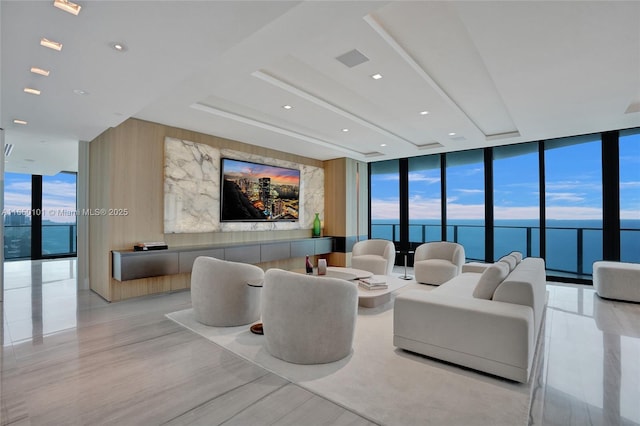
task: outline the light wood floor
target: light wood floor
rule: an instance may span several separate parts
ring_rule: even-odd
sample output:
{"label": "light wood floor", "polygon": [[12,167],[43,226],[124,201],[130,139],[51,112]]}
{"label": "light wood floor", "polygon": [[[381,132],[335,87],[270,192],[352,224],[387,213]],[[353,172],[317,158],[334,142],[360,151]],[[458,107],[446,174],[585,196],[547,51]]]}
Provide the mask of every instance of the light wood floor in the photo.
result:
{"label": "light wood floor", "polygon": [[[189,292],[183,292],[108,304],[93,293],[75,291],[75,261],[66,260],[34,263],[7,262],[0,334],[3,344],[0,354],[0,425],[89,425],[106,424],[129,425],[193,424],[212,425],[365,425],[374,423],[332,402],[311,393],[227,351],[165,318],[164,314],[190,307]],[[640,425],[640,305],[600,300],[590,286],[548,285],[550,296],[546,316],[545,341],[536,388],[529,424],[560,425]]]}

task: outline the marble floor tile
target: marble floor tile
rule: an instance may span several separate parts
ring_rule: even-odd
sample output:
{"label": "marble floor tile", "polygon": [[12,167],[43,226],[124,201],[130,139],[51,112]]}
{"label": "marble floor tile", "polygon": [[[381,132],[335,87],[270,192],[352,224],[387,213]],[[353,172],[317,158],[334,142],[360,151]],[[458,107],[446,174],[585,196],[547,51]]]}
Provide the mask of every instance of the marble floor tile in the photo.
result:
{"label": "marble floor tile", "polygon": [[[190,293],[186,291],[108,303],[92,292],[76,289],[76,259],[6,262],[4,302],[0,306],[2,317],[0,363],[0,425],[75,424],[161,424],[294,425],[303,424],[368,425],[369,420],[246,361],[166,319],[164,314],[190,307]],[[531,425],[640,425],[640,304],[601,299],[590,286],[548,283],[549,299],[538,362],[529,421]]]}

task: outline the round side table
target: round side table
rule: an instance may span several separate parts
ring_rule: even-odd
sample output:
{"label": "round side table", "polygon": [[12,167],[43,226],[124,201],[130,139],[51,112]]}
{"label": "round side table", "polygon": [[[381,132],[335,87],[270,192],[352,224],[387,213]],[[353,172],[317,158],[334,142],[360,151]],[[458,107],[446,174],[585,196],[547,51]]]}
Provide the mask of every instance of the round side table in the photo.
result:
{"label": "round side table", "polygon": [[396,253],[403,254],[404,256],[404,275],[403,275],[398,278],[405,280],[409,280],[413,279],[413,276],[411,276],[407,275],[407,258],[409,254],[413,254],[415,250],[396,250]]}

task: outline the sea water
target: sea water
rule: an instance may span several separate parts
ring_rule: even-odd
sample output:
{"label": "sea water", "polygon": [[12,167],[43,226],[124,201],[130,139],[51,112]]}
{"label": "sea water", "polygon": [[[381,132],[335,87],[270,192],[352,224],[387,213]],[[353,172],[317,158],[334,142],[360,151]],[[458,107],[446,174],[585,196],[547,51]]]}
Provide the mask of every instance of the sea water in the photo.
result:
{"label": "sea water", "polygon": [[[591,274],[593,261],[602,260],[602,220],[546,220],[546,269],[563,272]],[[492,258],[497,259],[515,250],[520,251],[526,256],[540,256],[540,228],[538,220],[494,220],[494,254]],[[464,246],[467,260],[484,260],[485,229],[483,220],[465,219],[450,220],[447,226],[447,240],[456,241]],[[621,220],[621,261],[640,262],[640,220]],[[414,219],[409,221],[409,238],[412,243],[441,240],[441,227],[439,221]],[[372,220],[372,237],[399,241],[399,220]],[[578,244],[581,233],[582,261],[579,265],[579,256],[580,248]]]}

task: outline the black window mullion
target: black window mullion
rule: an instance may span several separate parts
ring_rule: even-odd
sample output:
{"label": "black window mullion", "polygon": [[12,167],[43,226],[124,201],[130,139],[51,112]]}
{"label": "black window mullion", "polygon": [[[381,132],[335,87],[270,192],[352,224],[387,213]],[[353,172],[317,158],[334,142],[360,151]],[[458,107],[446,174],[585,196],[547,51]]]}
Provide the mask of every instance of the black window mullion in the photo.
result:
{"label": "black window mullion", "polygon": [[494,208],[493,185],[493,149],[490,147],[484,149],[485,188],[484,186],[485,194],[485,262],[492,263],[494,260]]}
{"label": "black window mullion", "polygon": [[546,178],[545,173],[545,145],[544,141],[539,141],[538,151],[539,155],[539,200],[540,234],[540,257],[546,260],[546,186],[545,182]]}
{"label": "black window mullion", "polygon": [[409,190],[409,181],[408,177],[409,167],[409,163],[408,158],[403,158],[399,160],[399,200],[400,204],[399,208],[400,222],[400,234],[399,236],[400,248],[404,250],[409,250],[409,198],[408,194]]}
{"label": "black window mullion", "polygon": [[442,153],[444,154],[440,154],[441,188],[441,240],[446,242],[447,238],[447,210],[446,175],[446,154]]}
{"label": "black window mullion", "polygon": [[619,162],[619,131],[610,131],[602,134],[602,161],[603,215],[603,260],[620,261],[620,229],[621,225],[620,220],[620,188],[619,183],[620,179]]}
{"label": "black window mullion", "polygon": [[32,182],[31,205],[32,210],[31,221],[31,259],[36,260],[42,258],[42,175],[32,175]]}

